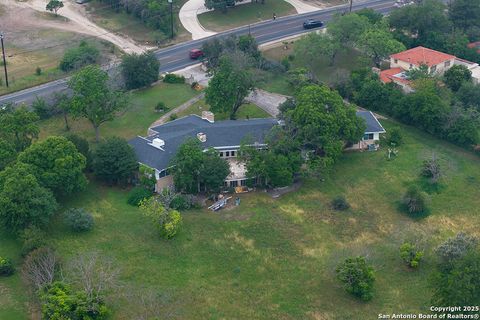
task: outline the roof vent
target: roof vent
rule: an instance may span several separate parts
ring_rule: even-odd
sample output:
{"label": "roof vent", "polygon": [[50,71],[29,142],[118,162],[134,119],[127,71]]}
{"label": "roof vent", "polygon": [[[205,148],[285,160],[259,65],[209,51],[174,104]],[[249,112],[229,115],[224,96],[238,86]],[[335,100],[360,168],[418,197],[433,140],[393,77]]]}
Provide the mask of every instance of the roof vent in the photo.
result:
{"label": "roof vent", "polygon": [[207,139],[207,135],[205,133],[199,132],[201,133],[197,133],[197,137],[200,142],[205,143]]}
{"label": "roof vent", "polygon": [[201,119],[202,117],[202,119],[207,121],[211,123],[214,123],[214,114],[212,112],[208,111],[202,111]]}
{"label": "roof vent", "polygon": [[165,146],[165,141],[159,138],[154,138],[150,144],[152,146],[158,149],[163,150],[163,148],[161,148]]}

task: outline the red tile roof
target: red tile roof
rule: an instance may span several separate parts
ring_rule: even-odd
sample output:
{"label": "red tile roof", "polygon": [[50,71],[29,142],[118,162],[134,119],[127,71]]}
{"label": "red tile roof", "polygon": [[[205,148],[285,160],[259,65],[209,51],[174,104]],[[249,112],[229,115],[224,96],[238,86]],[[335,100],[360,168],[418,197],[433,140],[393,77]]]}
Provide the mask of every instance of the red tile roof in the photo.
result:
{"label": "red tile roof", "polygon": [[389,69],[381,71],[379,75],[380,79],[383,83],[389,83],[393,81],[405,83],[405,84],[409,84],[409,80],[399,77],[394,76],[404,71],[400,68],[391,68],[393,69]]}
{"label": "red tile roof", "polygon": [[391,55],[391,58],[396,59],[410,63],[417,66],[424,64],[430,67],[444,62],[455,58],[455,56],[437,51],[423,47],[419,46],[396,54]]}

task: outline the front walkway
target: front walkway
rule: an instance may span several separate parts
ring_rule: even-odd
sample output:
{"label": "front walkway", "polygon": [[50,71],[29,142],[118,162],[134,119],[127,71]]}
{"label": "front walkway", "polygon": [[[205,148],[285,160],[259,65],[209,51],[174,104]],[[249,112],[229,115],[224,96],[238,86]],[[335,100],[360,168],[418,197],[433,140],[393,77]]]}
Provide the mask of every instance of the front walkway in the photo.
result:
{"label": "front walkway", "polygon": [[[214,35],[217,33],[204,28],[200,23],[197,17],[197,15],[210,11],[204,7],[205,0],[189,0],[184,4],[180,10],[179,15],[180,21],[185,29],[192,34],[192,39],[194,40],[203,38]],[[292,5],[296,9],[297,13],[304,13],[319,10],[319,7],[313,6],[308,4],[301,0],[284,0]],[[237,5],[250,3],[249,1],[246,1],[235,4]],[[273,0],[276,1],[282,1],[280,0]]]}

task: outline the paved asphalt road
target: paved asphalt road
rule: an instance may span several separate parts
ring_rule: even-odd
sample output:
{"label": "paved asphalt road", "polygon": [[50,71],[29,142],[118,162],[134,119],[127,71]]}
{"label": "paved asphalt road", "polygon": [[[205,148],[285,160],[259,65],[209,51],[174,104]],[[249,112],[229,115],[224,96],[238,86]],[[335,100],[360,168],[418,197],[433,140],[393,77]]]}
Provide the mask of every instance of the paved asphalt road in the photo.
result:
{"label": "paved asphalt road", "polygon": [[[303,29],[303,22],[309,18],[321,20],[327,22],[331,19],[334,14],[343,12],[348,9],[348,5],[346,5],[303,14],[289,16],[273,20],[239,28],[225,32],[217,34],[211,37],[187,42],[159,50],[155,52],[161,64],[160,71],[161,73],[179,70],[199,62],[189,59],[188,52],[194,48],[200,48],[204,42],[214,37],[221,38],[232,34],[239,35],[251,33],[256,38],[258,43],[261,44],[304,33],[308,30]],[[11,102],[18,104],[23,103],[30,103],[38,96],[47,98],[56,92],[60,92],[66,89],[67,78],[55,81],[6,95],[0,96],[0,105]],[[353,5],[353,10],[357,10],[368,7],[384,14],[390,12],[394,7],[394,0],[370,0],[368,1]]]}

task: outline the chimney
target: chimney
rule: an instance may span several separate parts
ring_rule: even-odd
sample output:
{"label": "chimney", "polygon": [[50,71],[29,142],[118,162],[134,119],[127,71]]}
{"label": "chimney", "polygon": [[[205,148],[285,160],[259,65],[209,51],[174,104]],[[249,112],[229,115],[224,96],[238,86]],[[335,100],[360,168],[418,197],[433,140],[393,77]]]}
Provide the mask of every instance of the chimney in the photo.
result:
{"label": "chimney", "polygon": [[197,133],[197,137],[200,142],[205,143],[207,139],[207,137],[205,133],[199,132],[201,133]]}
{"label": "chimney", "polygon": [[156,148],[162,150],[164,150],[161,148],[165,146],[165,141],[159,138],[154,138],[150,144],[151,145]]}
{"label": "chimney", "polygon": [[207,121],[211,123],[214,123],[214,114],[212,112],[208,111],[202,111],[201,119],[202,117],[202,119]]}

